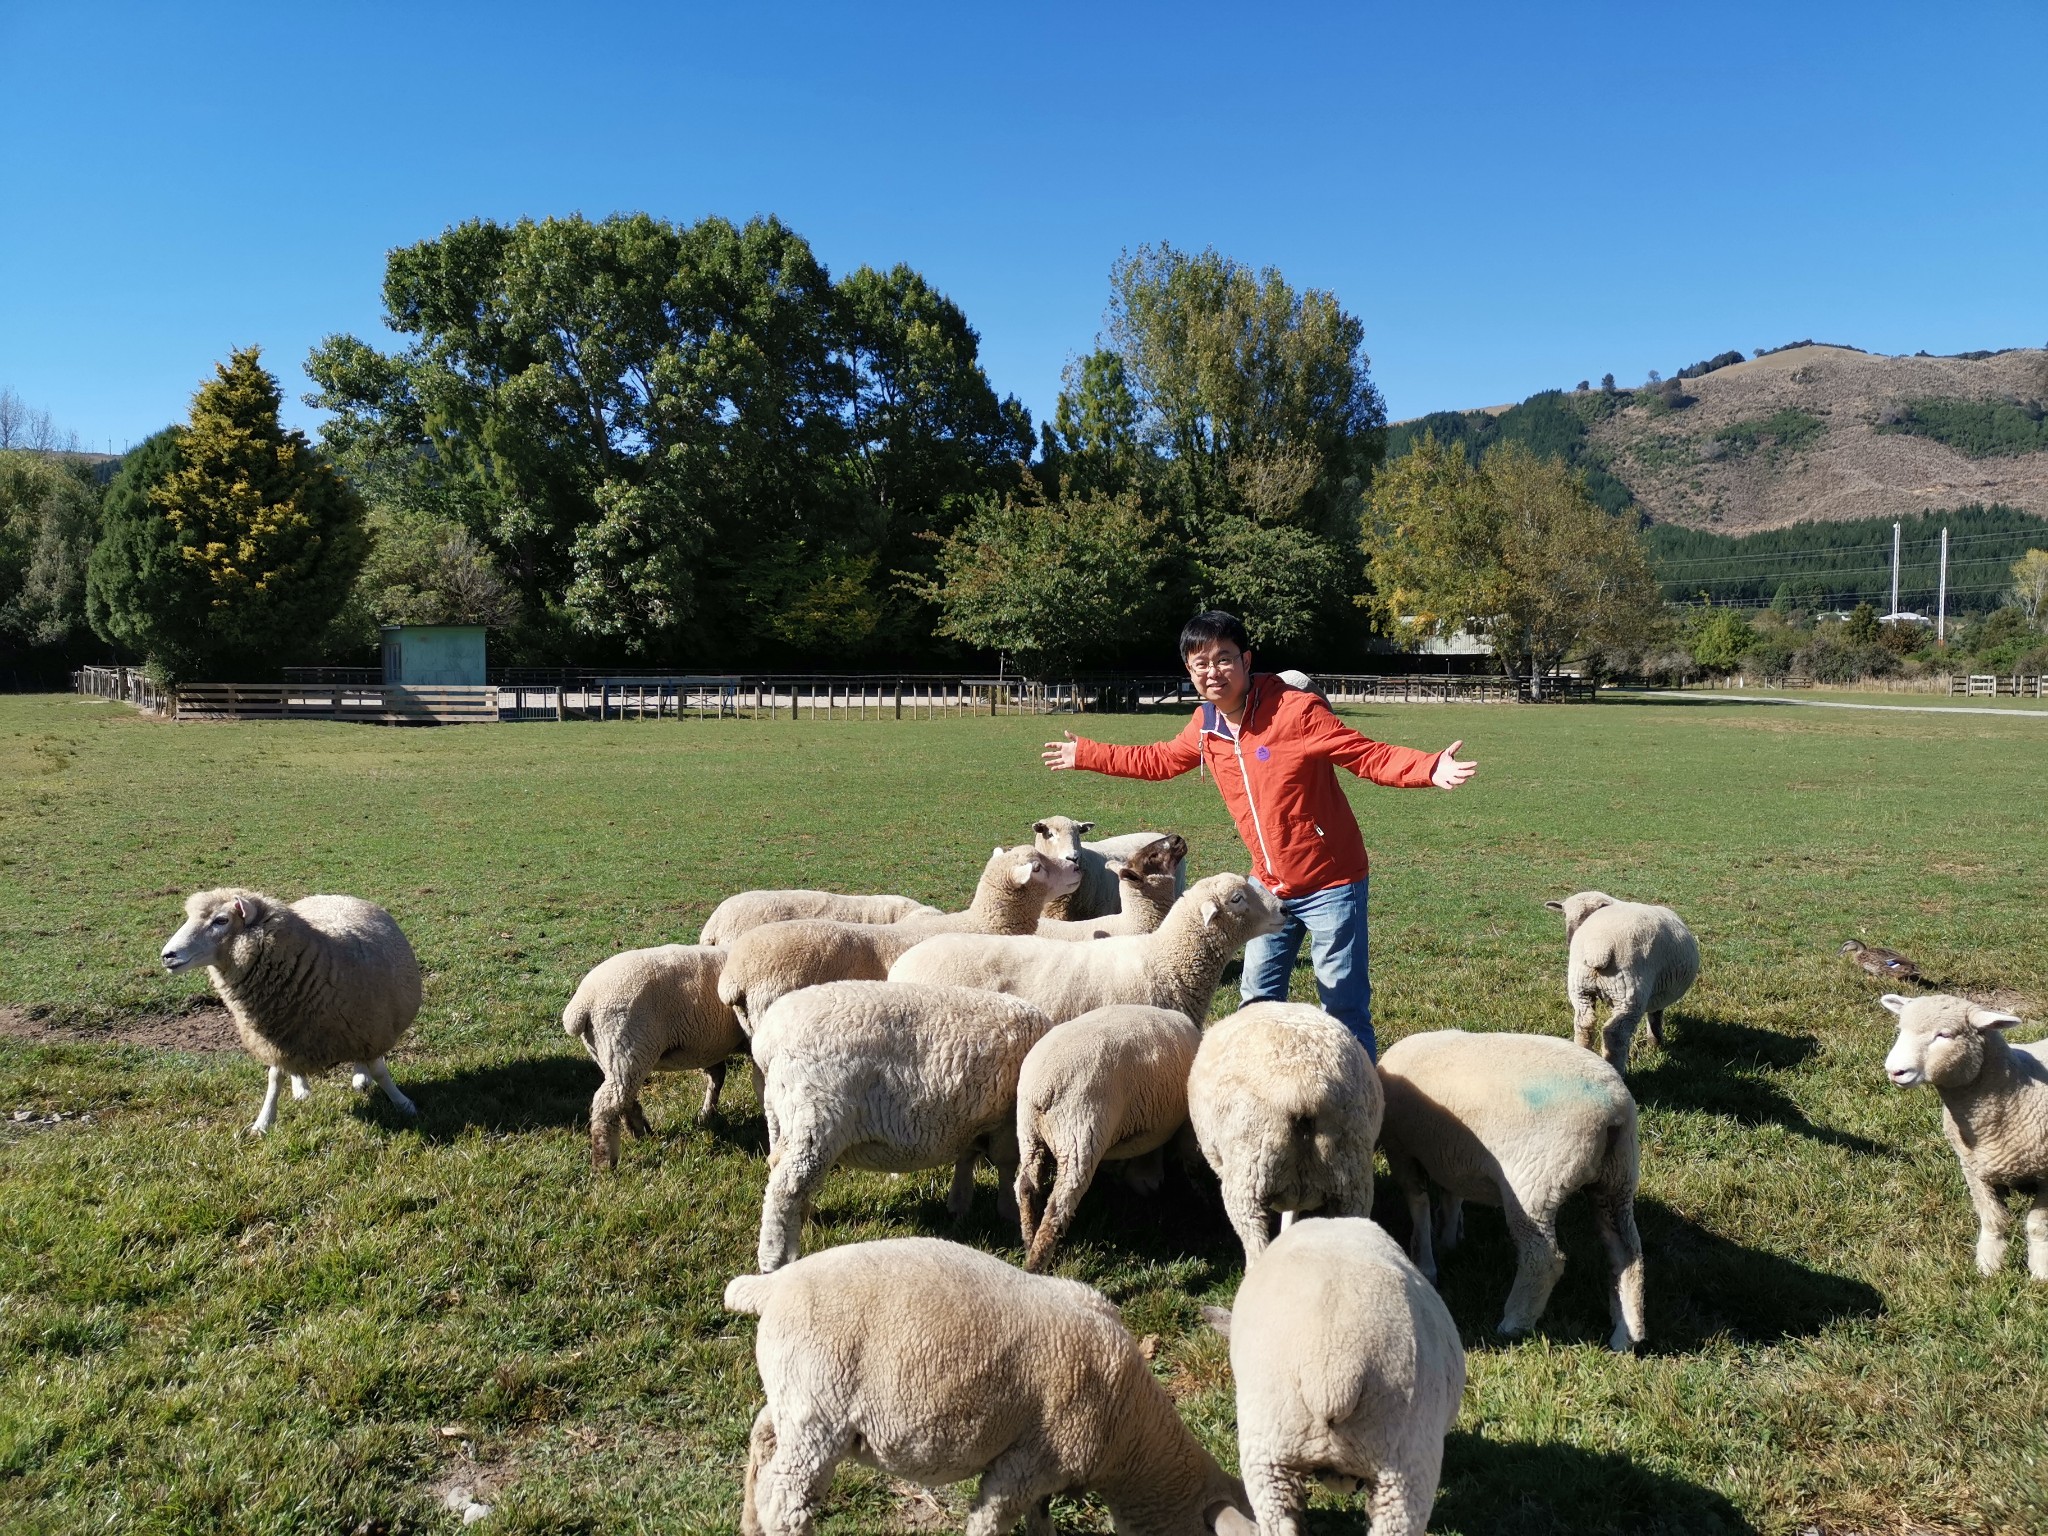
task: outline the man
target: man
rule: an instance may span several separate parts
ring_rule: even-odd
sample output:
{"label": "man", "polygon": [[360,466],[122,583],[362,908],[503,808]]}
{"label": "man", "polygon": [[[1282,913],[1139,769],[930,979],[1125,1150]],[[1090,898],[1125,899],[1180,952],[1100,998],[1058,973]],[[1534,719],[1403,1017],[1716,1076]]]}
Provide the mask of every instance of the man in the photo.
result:
{"label": "man", "polygon": [[1375,1061],[1378,1053],[1371,1023],[1367,916],[1368,858],[1356,820],[1334,776],[1333,764],[1387,787],[1454,789],[1471,777],[1478,764],[1455,758],[1462,740],[1435,754],[1370,740],[1340,722],[1318,695],[1252,672],[1249,640],[1240,621],[1226,613],[1210,610],[1191,619],[1180,634],[1181,655],[1202,704],[1178,737],[1151,746],[1121,747],[1078,738],[1046,744],[1042,759],[1051,770],[1079,769],[1160,781],[1202,764],[1215,779],[1252,859],[1252,878],[1279,898],[1286,915],[1281,929],[1247,944],[1241,988],[1244,1001],[1284,1000],[1305,933],[1312,940],[1312,961],[1323,1008],[1352,1031]]}

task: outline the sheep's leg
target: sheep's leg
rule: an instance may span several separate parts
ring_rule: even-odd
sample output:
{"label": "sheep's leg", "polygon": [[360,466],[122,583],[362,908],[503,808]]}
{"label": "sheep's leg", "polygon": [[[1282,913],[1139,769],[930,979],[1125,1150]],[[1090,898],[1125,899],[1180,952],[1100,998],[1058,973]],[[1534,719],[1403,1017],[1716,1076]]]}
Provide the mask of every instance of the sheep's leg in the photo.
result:
{"label": "sheep's leg", "polygon": [[974,1172],[977,1156],[974,1152],[970,1152],[956,1161],[946,1201],[946,1207],[956,1226],[964,1225],[970,1213],[974,1186]]}
{"label": "sheep's leg", "polygon": [[652,1131],[640,1100],[637,1095],[625,1106],[624,1121],[626,1129],[638,1138],[651,1138]]}
{"label": "sheep's leg", "polygon": [[[1976,1264],[1980,1273],[1987,1276],[1995,1274],[2003,1264],[2007,1249],[2010,1214],[2004,1199],[1964,1164],[1964,1176],[1980,1225],[1976,1248]],[[2032,1220],[2030,1212],[2029,1229],[2031,1240]]]}
{"label": "sheep's leg", "polygon": [[[1027,1144],[1020,1146],[1019,1167],[1016,1177],[1015,1188],[1021,1239],[1027,1250],[1032,1248],[1044,1206],[1045,1186],[1048,1175],[1056,1172],[1055,1160],[1049,1147],[1038,1137],[1034,1128],[1028,1136]],[[1028,1257],[1025,1268],[1033,1268]]]}
{"label": "sheep's leg", "polygon": [[1422,1536],[1426,1528],[1435,1489],[1436,1478],[1418,1476],[1395,1469],[1382,1469],[1378,1474],[1371,1504],[1371,1536]]}
{"label": "sheep's leg", "polygon": [[1015,1187],[1020,1160],[1013,1124],[1006,1123],[987,1136],[987,1154],[997,1173],[997,1211],[1000,1219],[1011,1223],[1020,1220]]}
{"label": "sheep's leg", "polygon": [[2037,1191],[2026,1217],[2029,1271],[2032,1279],[2048,1282],[2048,1183],[2044,1183]]}
{"label": "sheep's leg", "polygon": [[1235,1174],[1224,1179],[1222,1192],[1226,1213],[1244,1248],[1247,1266],[1262,1254],[1270,1242],[1268,1209],[1260,1191],[1248,1174]]}
{"label": "sheep's leg", "polygon": [[743,1503],[740,1521],[742,1536],[765,1536],[757,1508],[757,1482],[761,1468],[775,1454],[776,1438],[770,1410],[764,1405],[754,1421],[750,1435],[748,1460],[743,1481]]}
{"label": "sheep's leg", "polygon": [[369,1064],[370,1074],[394,1107],[407,1116],[417,1115],[417,1107],[397,1086],[393,1080],[384,1059],[380,1056]]}
{"label": "sheep's leg", "polygon": [[798,1258],[802,1225],[822,1184],[850,1141],[851,1132],[821,1135],[817,1128],[798,1123],[788,1127],[765,1190],[758,1253],[760,1273],[768,1273]]}
{"label": "sheep's leg", "polygon": [[267,1091],[256,1120],[247,1128],[251,1135],[262,1135],[267,1133],[275,1123],[277,1104],[285,1077],[283,1069],[274,1065],[268,1069]]}
{"label": "sheep's leg", "polygon": [[1655,1045],[1661,1049],[1664,1045],[1663,1026],[1664,1011],[1660,1009],[1649,1012],[1645,1017],[1650,1037]]}
{"label": "sheep's leg", "polygon": [[296,1101],[303,1101],[311,1097],[310,1088],[304,1076],[295,1074],[290,1074],[289,1081],[292,1098]]}
{"label": "sheep's leg", "polygon": [[615,1170],[618,1163],[622,1125],[634,1098],[625,1078],[608,1071],[592,1100],[590,1126],[592,1167]]}
{"label": "sheep's leg", "polygon": [[1454,1250],[1462,1240],[1462,1227],[1463,1199],[1440,1189],[1437,1196],[1436,1245],[1443,1252],[1448,1253]]}
{"label": "sheep's leg", "polygon": [[715,1109],[725,1080],[727,1065],[723,1060],[704,1069],[707,1080],[707,1088],[697,1116],[698,1124],[706,1121]]}
{"label": "sheep's leg", "polygon": [[1304,1479],[1295,1471],[1272,1460],[1254,1456],[1248,1458],[1241,1452],[1241,1470],[1249,1502],[1252,1506],[1259,1536],[1300,1536],[1299,1517],[1306,1503],[1307,1491]]}
{"label": "sheep's leg", "polygon": [[1517,1253],[1517,1270],[1498,1332],[1512,1336],[1527,1332],[1542,1315],[1550,1295],[1564,1268],[1564,1257],[1556,1239],[1556,1216],[1554,1202],[1548,1209],[1532,1212],[1510,1193],[1502,1206]]}
{"label": "sheep's leg", "polygon": [[1575,1043],[1588,1050],[1595,1049],[1593,1038],[1596,1020],[1595,1007],[1597,992],[1574,977],[1568,984],[1568,999],[1573,1009],[1573,1032]]}
{"label": "sheep's leg", "polygon": [[1046,1501],[1053,1490],[1046,1487],[1043,1449],[1031,1444],[1028,1448],[1014,1448],[998,1456],[983,1472],[975,1495],[970,1504],[965,1528],[966,1536],[1008,1536],[1024,1521],[1029,1532],[1052,1531]]}
{"label": "sheep's leg", "polygon": [[1098,1168],[1101,1148],[1098,1140],[1085,1140],[1061,1149],[1057,1157],[1055,1182],[1035,1239],[1030,1245],[1024,1266],[1027,1271],[1038,1272],[1049,1266],[1054,1253],[1070,1228],[1080,1201],[1087,1191]]}
{"label": "sheep's leg", "polygon": [[1164,1146],[1136,1158],[1124,1160],[1118,1164],[1126,1187],[1141,1196],[1155,1196],[1164,1184]]}
{"label": "sheep's leg", "polygon": [[1428,1280],[1435,1283],[1438,1271],[1432,1245],[1430,1184],[1419,1165],[1388,1147],[1389,1168],[1405,1199],[1411,1224],[1408,1249],[1411,1259]]}
{"label": "sheep's leg", "polygon": [[1641,1014],[1632,1001],[1628,1006],[1614,1008],[1602,1033],[1601,1053],[1604,1059],[1619,1072],[1627,1072],[1632,1036]]}
{"label": "sheep's leg", "polygon": [[[851,1447],[851,1433],[812,1423],[785,1424],[779,1432],[769,1420],[766,1407],[757,1418],[750,1446],[746,1501],[743,1505],[742,1530],[752,1536],[811,1536],[816,1507],[830,1483],[837,1466]],[[755,1523],[750,1527],[745,1523],[749,1504]]]}
{"label": "sheep's leg", "polygon": [[365,1092],[374,1084],[365,1063],[351,1063],[350,1087],[357,1092]]}
{"label": "sheep's leg", "polygon": [[1632,1190],[1596,1188],[1593,1192],[1596,1219],[1611,1265],[1610,1310],[1613,1329],[1609,1342],[1610,1350],[1630,1354],[1645,1336],[1643,1255],[1641,1240],[1634,1217]]}

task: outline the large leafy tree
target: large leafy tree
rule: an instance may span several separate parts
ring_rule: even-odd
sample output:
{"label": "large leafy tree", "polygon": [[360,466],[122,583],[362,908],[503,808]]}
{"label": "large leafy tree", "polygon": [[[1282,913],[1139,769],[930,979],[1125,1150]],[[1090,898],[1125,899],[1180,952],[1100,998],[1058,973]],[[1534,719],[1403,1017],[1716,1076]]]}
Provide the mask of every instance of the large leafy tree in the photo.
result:
{"label": "large leafy tree", "polygon": [[361,503],[301,433],[280,425],[278,382],[261,367],[257,348],[238,350],[195,395],[188,425],[154,436],[126,461],[102,508],[102,536],[88,571],[88,616],[103,638],[135,650],[168,675],[188,677],[203,671],[260,672],[313,652],[321,635],[346,598],[365,551]]}
{"label": "large leafy tree", "polygon": [[26,647],[60,647],[85,635],[85,573],[97,530],[99,493],[89,469],[80,462],[36,453],[0,450],[0,635]]}
{"label": "large leafy tree", "polygon": [[1498,655],[1537,687],[1565,658],[1593,647],[1624,649],[1653,627],[1662,611],[1644,543],[1632,521],[1606,512],[1588,496],[1583,479],[1558,459],[1538,457],[1518,443],[1496,446],[1474,467],[1461,448],[1427,434],[1407,453],[1389,464],[1374,483],[1363,540],[1374,584],[1368,602],[1390,626],[1404,625],[1426,635],[1463,630],[1489,640]]}

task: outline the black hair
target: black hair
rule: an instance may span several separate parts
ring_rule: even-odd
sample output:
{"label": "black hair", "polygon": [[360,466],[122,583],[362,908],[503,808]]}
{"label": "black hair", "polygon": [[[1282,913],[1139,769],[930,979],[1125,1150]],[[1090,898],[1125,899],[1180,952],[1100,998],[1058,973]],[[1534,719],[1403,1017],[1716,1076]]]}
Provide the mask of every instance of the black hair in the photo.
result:
{"label": "black hair", "polygon": [[1234,615],[1219,610],[1207,610],[1191,618],[1183,627],[1179,641],[1180,654],[1184,657],[1204,646],[1217,641],[1230,641],[1242,652],[1249,653],[1252,647],[1244,626]]}

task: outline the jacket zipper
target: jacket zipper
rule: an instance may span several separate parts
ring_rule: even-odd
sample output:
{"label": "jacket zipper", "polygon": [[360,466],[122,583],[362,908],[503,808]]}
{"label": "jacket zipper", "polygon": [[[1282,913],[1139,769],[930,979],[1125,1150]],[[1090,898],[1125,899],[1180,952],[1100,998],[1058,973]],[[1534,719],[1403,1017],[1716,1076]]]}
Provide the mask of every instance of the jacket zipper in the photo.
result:
{"label": "jacket zipper", "polygon": [[[1251,791],[1250,777],[1241,748],[1242,726],[1234,727],[1231,738],[1254,827],[1269,878],[1277,885],[1279,881],[1264,840],[1262,826]],[[1251,703],[1248,698],[1245,714],[1247,719],[1251,713]]]}

